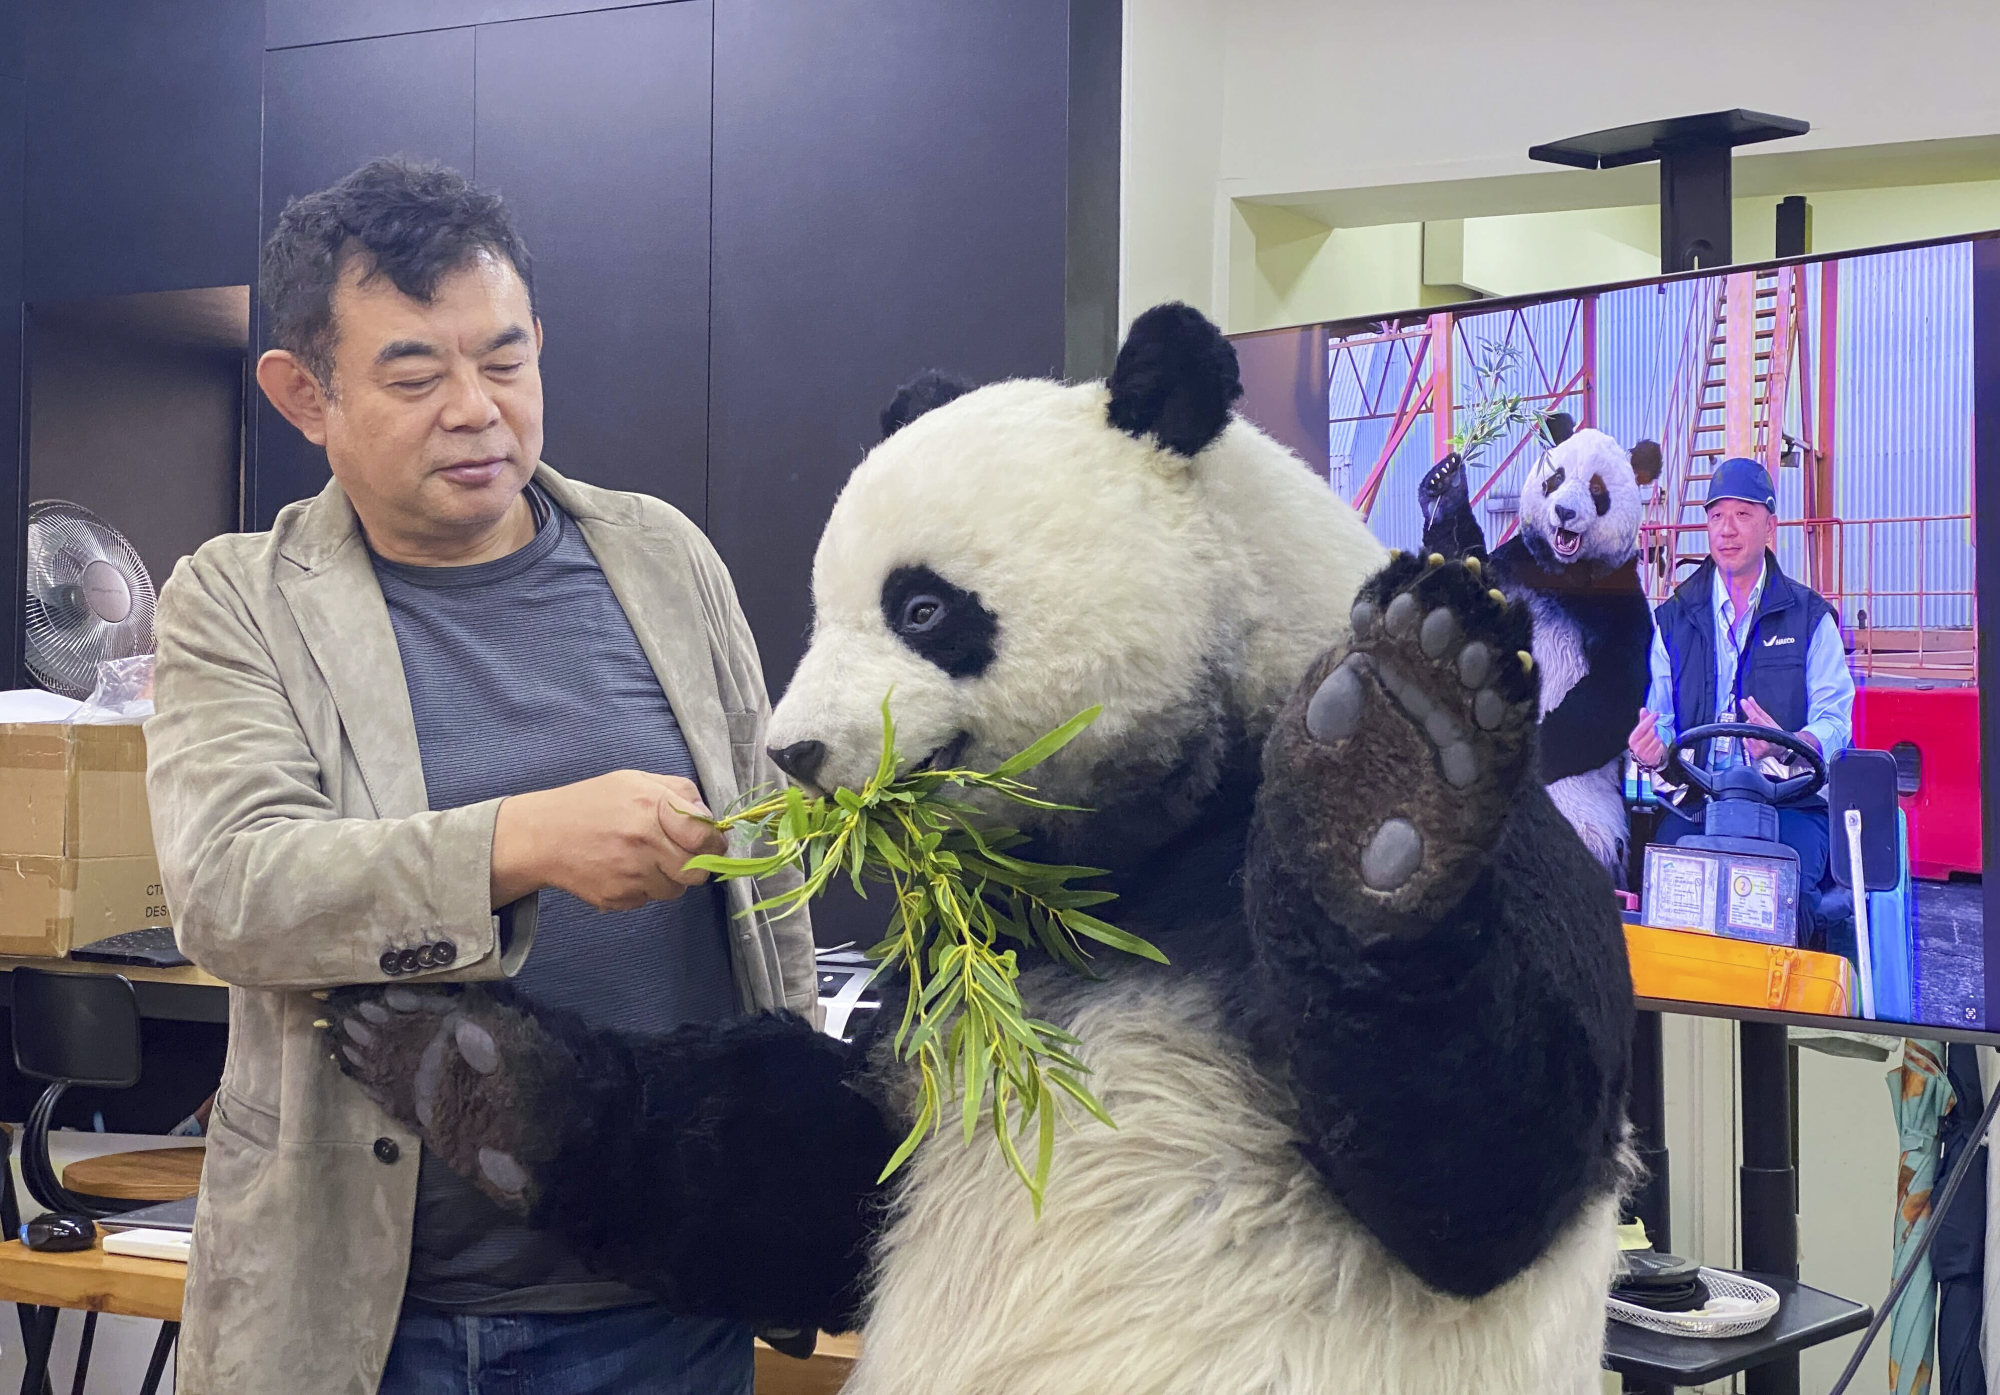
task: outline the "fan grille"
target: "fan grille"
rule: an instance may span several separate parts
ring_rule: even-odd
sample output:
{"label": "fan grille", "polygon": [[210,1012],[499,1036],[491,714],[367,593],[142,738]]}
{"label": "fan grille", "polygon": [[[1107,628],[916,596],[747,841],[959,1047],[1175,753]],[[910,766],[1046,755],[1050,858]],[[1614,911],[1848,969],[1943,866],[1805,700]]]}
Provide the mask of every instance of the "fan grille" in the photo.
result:
{"label": "fan grille", "polygon": [[64,500],[47,500],[30,506],[27,531],[26,666],[35,680],[49,690],[82,700],[96,687],[99,662],[151,653],[154,646],[153,621],[156,592],[141,558],[126,538],[86,508]]}

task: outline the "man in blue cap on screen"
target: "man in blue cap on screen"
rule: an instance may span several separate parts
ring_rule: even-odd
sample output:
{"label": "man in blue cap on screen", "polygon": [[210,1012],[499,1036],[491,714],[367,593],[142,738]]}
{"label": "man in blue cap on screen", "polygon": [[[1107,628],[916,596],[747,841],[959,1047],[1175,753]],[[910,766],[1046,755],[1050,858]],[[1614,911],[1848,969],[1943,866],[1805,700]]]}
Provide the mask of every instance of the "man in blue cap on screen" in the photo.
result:
{"label": "man in blue cap on screen", "polygon": [[[1659,770],[1678,732],[1711,722],[1737,721],[1796,732],[1830,761],[1851,745],[1854,690],[1836,615],[1827,600],[1782,572],[1775,556],[1776,494],[1768,471],[1757,461],[1739,457],[1723,461],[1711,479],[1705,513],[1710,556],[1656,611],[1648,699],[1628,740],[1630,752],[1642,767]],[[1807,804],[1778,810],[1780,839],[1799,854],[1803,931],[1815,946],[1825,947],[1818,903],[1829,872],[1829,820],[1823,793]],[[1715,770],[1742,760],[1796,762],[1795,756],[1764,741],[1709,742],[1704,764]],[[1669,844],[1702,831],[1701,824],[1669,809],[1654,841]]]}

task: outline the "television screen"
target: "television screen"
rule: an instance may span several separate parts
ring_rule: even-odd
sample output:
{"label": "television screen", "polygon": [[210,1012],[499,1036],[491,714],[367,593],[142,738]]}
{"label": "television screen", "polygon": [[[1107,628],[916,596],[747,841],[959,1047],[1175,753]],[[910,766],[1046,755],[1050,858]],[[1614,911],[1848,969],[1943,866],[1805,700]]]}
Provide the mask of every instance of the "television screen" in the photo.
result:
{"label": "television screen", "polygon": [[[1976,308],[2000,279],[2000,243],[1978,238],[1679,276],[1555,297],[1491,301],[1239,338],[1248,413],[1296,447],[1391,547],[1479,555],[1507,590],[1534,608],[1544,687],[1544,775],[1558,806],[1605,865],[1623,912],[1638,996],[1660,1007],[1962,1031],[2000,1030],[1999,947],[1989,948],[1982,903],[1983,797],[1974,493],[1978,346],[2000,328]],[[1680,739],[1718,721],[1740,728]]]}

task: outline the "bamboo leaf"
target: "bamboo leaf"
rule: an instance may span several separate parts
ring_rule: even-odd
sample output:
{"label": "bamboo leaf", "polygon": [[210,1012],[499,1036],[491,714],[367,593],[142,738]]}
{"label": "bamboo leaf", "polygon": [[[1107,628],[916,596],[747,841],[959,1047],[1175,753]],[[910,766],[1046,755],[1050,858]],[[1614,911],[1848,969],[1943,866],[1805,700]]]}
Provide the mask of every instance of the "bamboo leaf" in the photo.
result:
{"label": "bamboo leaf", "polygon": [[997,777],[1011,776],[1040,764],[1065,746],[1093,722],[1102,712],[1101,706],[1095,706],[1077,715],[1012,757],[1001,763],[991,774]]}
{"label": "bamboo leaf", "polygon": [[1083,912],[1075,910],[1064,910],[1057,914],[1064,926],[1073,932],[1142,958],[1164,964],[1168,962],[1165,955],[1149,942]]}

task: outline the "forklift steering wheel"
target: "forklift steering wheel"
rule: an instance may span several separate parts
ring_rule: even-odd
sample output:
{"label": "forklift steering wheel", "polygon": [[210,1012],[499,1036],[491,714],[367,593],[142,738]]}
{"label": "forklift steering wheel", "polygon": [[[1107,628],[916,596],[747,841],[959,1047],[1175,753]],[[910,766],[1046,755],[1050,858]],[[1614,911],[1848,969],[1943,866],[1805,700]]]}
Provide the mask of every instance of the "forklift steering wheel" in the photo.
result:
{"label": "forklift steering wheel", "polygon": [[1718,793],[1716,774],[1684,758],[1684,753],[1700,742],[1726,737],[1757,739],[1784,748],[1805,760],[1810,768],[1805,773],[1766,783],[1770,785],[1769,803],[1776,807],[1797,803],[1819,792],[1828,779],[1828,768],[1823,756],[1798,734],[1774,728],[1740,722],[1722,722],[1697,726],[1679,734],[1667,753],[1667,761],[1703,796],[1714,799]]}

